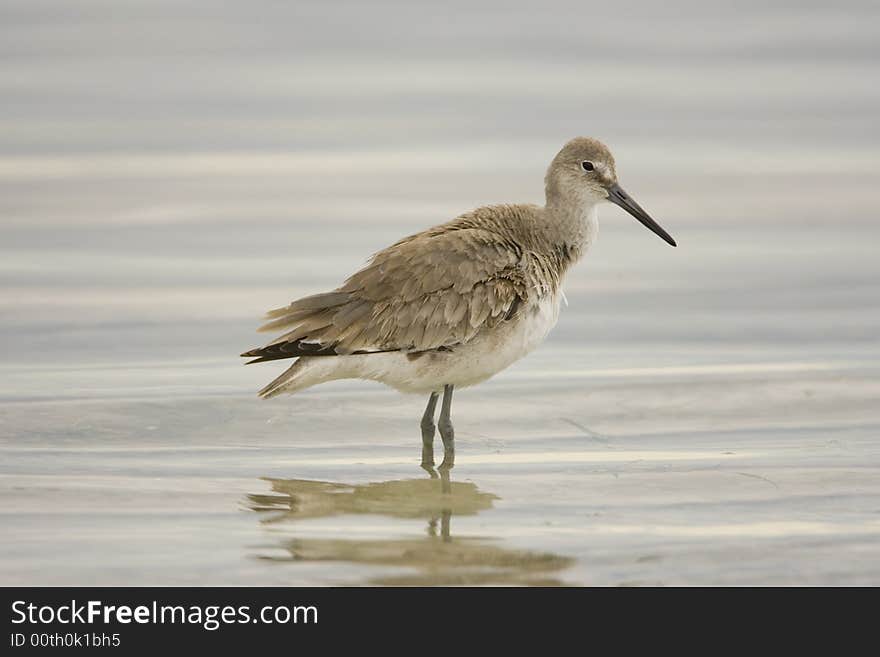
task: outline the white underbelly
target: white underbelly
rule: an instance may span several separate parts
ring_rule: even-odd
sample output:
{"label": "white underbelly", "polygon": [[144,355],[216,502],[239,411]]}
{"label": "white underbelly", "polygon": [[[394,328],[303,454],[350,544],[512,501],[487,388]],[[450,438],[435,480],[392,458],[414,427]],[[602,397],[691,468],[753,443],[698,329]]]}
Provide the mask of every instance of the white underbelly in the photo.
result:
{"label": "white underbelly", "polygon": [[359,377],[379,381],[404,392],[428,392],[441,389],[443,385],[470,386],[485,380],[503,370],[535,349],[544,339],[557,322],[560,308],[558,295],[549,295],[527,309],[515,320],[502,323],[479,334],[467,344],[454,347],[451,351],[425,353],[415,357],[399,353],[361,356]]}

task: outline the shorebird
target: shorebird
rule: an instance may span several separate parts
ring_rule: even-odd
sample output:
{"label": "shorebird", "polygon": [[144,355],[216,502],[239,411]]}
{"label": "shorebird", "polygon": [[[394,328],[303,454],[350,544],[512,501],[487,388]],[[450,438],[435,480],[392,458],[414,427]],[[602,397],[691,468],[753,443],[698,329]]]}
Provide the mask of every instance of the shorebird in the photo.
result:
{"label": "shorebird", "polygon": [[613,157],[608,148],[595,138],[579,137],[568,142],[553,159],[545,175],[545,205],[514,204],[481,207],[445,223],[404,238],[380,252],[335,290],[304,297],[267,314],[268,321],[259,331],[285,330],[284,334],[267,345],[244,353],[251,363],[294,358],[298,360],[258,393],[263,398],[299,391],[317,384],[338,379],[372,379],[404,392],[430,395],[421,422],[424,466],[433,466],[434,417],[439,394],[443,394],[438,426],[445,450],[444,466],[451,467],[454,460],[454,431],[451,415],[453,389],[483,382],[529,353],[543,341],[558,319],[564,276],[597,238],[597,207],[606,201],[618,205],[673,247],[676,241],[619,186]]}

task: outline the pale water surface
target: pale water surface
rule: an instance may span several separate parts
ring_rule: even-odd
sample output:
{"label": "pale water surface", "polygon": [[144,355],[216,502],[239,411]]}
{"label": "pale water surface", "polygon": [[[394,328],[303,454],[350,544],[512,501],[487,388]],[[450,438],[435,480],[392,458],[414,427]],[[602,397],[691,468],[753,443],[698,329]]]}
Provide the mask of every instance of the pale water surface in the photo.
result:
{"label": "pale water surface", "polygon": [[[0,10],[0,508],[0,584],[603,584],[880,584],[880,293],[878,24],[877,3],[565,3],[464,3],[418,10],[410,3],[239,3],[6,0]],[[279,364],[242,368],[236,354],[265,338],[254,333],[262,311],[336,285],[378,247],[474,206],[499,201],[541,201],[543,168],[562,143],[575,134],[599,135],[614,148],[623,184],[680,242],[673,250],[614,207],[603,208],[600,241],[566,281],[569,304],[545,346],[486,385],[456,393],[457,462],[448,494],[419,467],[422,400],[358,381],[327,384],[291,398],[262,402],[253,393],[280,370]]]}

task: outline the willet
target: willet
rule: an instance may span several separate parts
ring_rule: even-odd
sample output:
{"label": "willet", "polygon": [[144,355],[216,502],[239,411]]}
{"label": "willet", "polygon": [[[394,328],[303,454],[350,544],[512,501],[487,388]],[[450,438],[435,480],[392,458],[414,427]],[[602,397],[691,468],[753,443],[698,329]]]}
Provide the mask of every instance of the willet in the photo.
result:
{"label": "willet", "polygon": [[677,243],[619,186],[613,157],[607,147],[596,139],[581,137],[569,141],[552,161],[545,175],[546,205],[498,205],[479,208],[442,224],[405,238],[374,255],[367,265],[331,292],[307,296],[269,313],[261,331],[286,330],[284,334],[264,347],[245,352],[242,356],[256,358],[249,363],[295,358],[295,363],[258,393],[267,399],[335,379],[372,379],[404,392],[429,394],[422,420],[423,466],[433,467],[434,414],[440,391],[443,395],[438,425],[445,452],[443,467],[451,468],[454,461],[454,432],[451,416],[453,389],[483,382],[521,358],[542,342],[559,317],[562,281],[570,266],[579,260],[597,236],[597,206],[605,200],[620,206],[673,247]]}

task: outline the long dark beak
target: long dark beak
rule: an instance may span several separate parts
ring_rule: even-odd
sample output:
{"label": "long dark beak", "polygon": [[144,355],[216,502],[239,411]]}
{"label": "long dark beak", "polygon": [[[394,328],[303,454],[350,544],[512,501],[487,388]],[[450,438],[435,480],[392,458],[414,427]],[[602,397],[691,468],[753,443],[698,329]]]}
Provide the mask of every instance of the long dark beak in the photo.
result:
{"label": "long dark beak", "polygon": [[657,222],[652,219],[644,209],[633,199],[616,183],[608,187],[608,200],[624,209],[633,216],[641,223],[652,231],[673,247],[677,246],[675,241]]}

